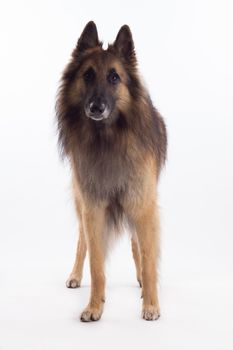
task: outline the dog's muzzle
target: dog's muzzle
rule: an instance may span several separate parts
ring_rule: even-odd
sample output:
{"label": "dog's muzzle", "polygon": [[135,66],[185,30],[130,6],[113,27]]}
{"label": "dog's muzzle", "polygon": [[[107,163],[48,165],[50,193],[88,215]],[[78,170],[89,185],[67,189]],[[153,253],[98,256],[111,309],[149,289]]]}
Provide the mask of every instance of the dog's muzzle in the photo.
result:
{"label": "dog's muzzle", "polygon": [[96,99],[91,101],[86,105],[85,110],[85,112],[87,117],[92,119],[96,121],[101,121],[99,120],[107,119],[110,113],[110,111],[107,105],[103,100],[99,99]]}

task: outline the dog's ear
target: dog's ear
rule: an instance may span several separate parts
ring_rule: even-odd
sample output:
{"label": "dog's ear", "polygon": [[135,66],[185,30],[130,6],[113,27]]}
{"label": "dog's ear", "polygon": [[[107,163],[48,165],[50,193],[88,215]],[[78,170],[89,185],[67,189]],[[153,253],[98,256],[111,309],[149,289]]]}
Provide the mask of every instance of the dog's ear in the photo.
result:
{"label": "dog's ear", "polygon": [[77,54],[85,52],[88,49],[93,48],[100,45],[101,43],[99,42],[97,28],[94,22],[93,21],[89,21],[91,22],[88,22],[83,31],[78,41],[74,54],[78,55]]}
{"label": "dog's ear", "polygon": [[128,25],[125,25],[120,28],[115,41],[113,45],[113,46],[117,51],[121,57],[125,59],[126,61],[135,62],[136,57],[135,54],[134,44],[132,36],[132,34]]}

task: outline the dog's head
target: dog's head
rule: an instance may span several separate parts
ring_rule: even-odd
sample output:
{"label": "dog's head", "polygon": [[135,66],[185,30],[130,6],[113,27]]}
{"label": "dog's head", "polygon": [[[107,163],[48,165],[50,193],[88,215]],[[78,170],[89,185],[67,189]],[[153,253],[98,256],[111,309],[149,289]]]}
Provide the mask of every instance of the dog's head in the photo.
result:
{"label": "dog's head", "polygon": [[102,49],[102,44],[99,40],[97,30],[95,23],[91,21],[85,27],[72,54],[72,59],[65,71],[63,77],[63,81],[65,84],[67,102],[77,109],[83,118],[88,118],[97,123],[101,122],[111,124],[121,114],[125,114],[130,107],[131,101],[137,94],[137,90],[139,82],[136,70],[136,59],[131,31],[127,25],[122,26],[118,33],[116,39],[112,45],[109,45],[107,50]]}

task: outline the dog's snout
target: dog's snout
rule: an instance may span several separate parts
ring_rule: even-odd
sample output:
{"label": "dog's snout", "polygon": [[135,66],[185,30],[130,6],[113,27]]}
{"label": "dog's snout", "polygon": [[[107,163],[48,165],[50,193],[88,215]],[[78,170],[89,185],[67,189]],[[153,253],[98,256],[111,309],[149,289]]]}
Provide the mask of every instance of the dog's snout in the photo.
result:
{"label": "dog's snout", "polygon": [[85,110],[86,116],[94,120],[102,120],[108,118],[110,111],[109,107],[107,103],[104,98],[100,97],[93,97],[95,98],[91,98],[86,105]]}
{"label": "dog's snout", "polygon": [[91,103],[90,101],[89,109],[90,107],[90,112],[95,115],[100,115],[105,111],[106,105],[103,101],[92,101]]}

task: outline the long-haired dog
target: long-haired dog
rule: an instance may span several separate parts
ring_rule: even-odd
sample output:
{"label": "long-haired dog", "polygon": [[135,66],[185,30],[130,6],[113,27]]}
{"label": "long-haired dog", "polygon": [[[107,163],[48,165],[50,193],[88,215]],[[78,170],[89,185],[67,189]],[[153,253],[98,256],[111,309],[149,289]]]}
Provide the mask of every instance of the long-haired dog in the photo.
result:
{"label": "long-haired dog", "polygon": [[79,238],[75,263],[66,287],[75,288],[80,286],[85,255],[88,249],[91,277],[91,290],[90,301],[80,316],[82,321],[96,321],[101,317],[105,300],[105,285],[104,264],[111,237],[121,231],[123,223],[127,223],[132,235],[132,249],[135,262],[138,282],[142,288],[143,305],[142,317],[147,320],[156,320],[160,314],[157,290],[157,269],[159,250],[159,216],[156,190],[159,174],[166,157],[167,140],[165,125],[162,118],[153,105],[148,93],[140,80],[137,69],[137,63],[131,31],[127,25],[122,26],[113,44],[104,50],[98,36],[95,22],[89,22],[84,29],[72,54],[71,60],[64,71],[56,105],[59,138],[62,154],[68,158],[72,169],[74,197],[79,224]]}

